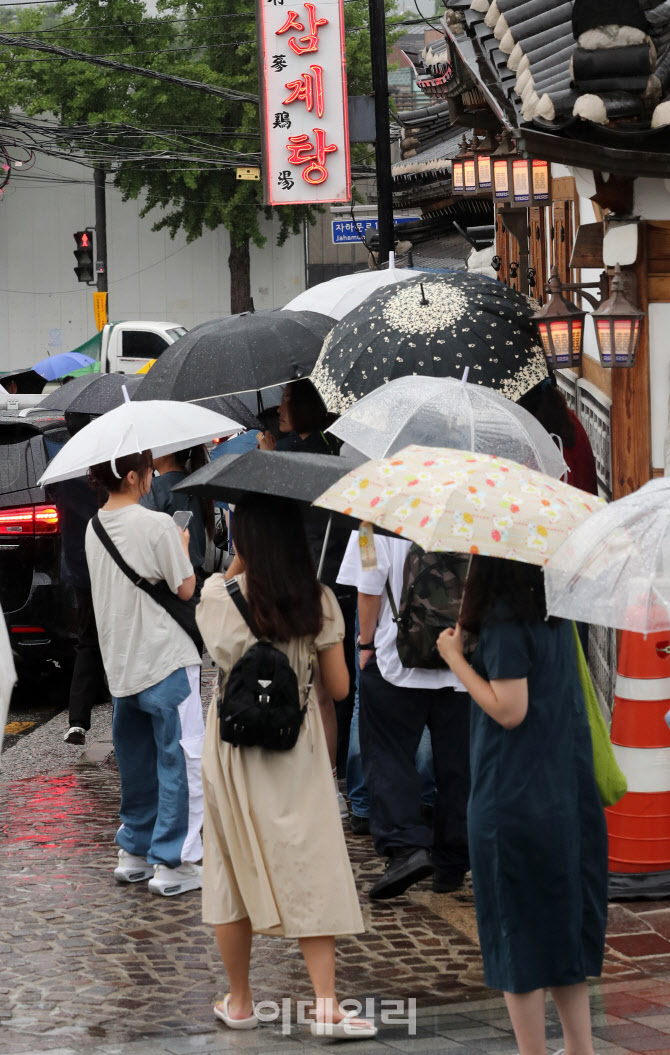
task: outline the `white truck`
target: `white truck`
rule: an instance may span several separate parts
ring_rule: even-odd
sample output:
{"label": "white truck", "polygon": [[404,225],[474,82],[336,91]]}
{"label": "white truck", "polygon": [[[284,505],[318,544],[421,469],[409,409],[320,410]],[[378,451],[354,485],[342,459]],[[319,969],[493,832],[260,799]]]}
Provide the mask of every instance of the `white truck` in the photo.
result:
{"label": "white truck", "polygon": [[[188,331],[180,323],[159,321],[126,321],[106,324],[100,334],[100,372],[134,374],[152,359],[157,359],[166,348]],[[47,384],[42,392],[6,393],[0,384],[0,411],[6,410],[26,414],[57,386],[58,382]],[[97,355],[97,349],[90,347],[92,342],[88,342],[75,351],[86,349],[86,353],[93,357]]]}
{"label": "white truck", "polygon": [[101,351],[100,355],[101,373],[115,373],[134,374],[150,360],[158,358],[164,350],[187,332],[185,327],[177,323],[156,321],[127,321],[105,324],[101,334]]}

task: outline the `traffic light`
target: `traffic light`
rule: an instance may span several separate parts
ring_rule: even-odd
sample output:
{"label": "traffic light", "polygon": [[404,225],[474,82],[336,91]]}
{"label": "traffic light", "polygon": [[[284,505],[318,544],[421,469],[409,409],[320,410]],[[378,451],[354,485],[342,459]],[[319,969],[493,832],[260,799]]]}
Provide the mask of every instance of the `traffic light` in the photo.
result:
{"label": "traffic light", "polygon": [[74,270],[79,282],[83,282],[90,284],[95,282],[93,251],[93,229],[85,229],[87,230],[75,232],[74,235],[77,247],[74,253],[77,261],[77,265]]}

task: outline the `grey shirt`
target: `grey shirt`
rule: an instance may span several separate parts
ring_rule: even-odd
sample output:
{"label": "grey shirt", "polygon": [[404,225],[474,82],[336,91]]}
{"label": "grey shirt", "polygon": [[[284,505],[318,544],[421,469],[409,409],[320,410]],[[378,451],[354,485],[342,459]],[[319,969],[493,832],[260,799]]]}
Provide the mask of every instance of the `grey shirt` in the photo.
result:
{"label": "grey shirt", "polygon": [[193,515],[188,528],[190,536],[189,554],[192,565],[195,569],[203,568],[206,552],[206,531],[199,499],[195,496],[171,490],[173,486],[187,478],[187,472],[171,471],[153,478],[151,491],[140,499],[140,504],[146,508],[165,513],[171,516],[178,510],[189,510]]}

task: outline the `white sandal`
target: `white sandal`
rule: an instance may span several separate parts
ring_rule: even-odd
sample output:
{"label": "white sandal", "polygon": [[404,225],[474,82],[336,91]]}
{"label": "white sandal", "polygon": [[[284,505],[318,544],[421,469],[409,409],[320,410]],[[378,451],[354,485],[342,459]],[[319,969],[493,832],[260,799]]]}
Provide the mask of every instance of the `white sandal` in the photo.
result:
{"label": "white sandal", "polygon": [[316,1037],[326,1037],[339,1040],[362,1040],[374,1038],[379,1030],[372,1023],[366,1020],[360,1020],[356,1018],[356,1012],[352,1011],[347,1013],[340,1022],[312,1022],[310,1026],[311,1034]]}
{"label": "white sandal", "polygon": [[[255,1013],[255,1006],[252,1001],[252,1006],[254,1009],[252,1016],[244,1019],[234,1019],[229,1016],[228,1009],[231,994],[229,993],[222,1001],[214,1005],[213,1009],[215,1016],[224,1022],[229,1028],[237,1030],[248,1030],[257,1028],[259,1025],[259,1020]],[[220,1008],[219,1003],[222,1005]]]}

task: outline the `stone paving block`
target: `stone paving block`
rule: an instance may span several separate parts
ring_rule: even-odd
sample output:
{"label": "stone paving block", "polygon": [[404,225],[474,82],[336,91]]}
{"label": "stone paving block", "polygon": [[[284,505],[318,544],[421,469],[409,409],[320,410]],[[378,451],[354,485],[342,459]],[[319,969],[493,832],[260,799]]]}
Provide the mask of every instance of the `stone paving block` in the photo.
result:
{"label": "stone paving block", "polygon": [[[398,1040],[386,1042],[386,1055],[393,1051],[398,1051],[410,1053],[415,1052],[419,1055],[431,1055],[435,1053],[445,1051],[464,1052],[467,1048],[459,1042],[439,1036],[435,1036],[431,1038],[417,1038],[407,1037],[404,1041]],[[361,1043],[361,1050],[364,1050]]]}
{"label": "stone paving block", "polygon": [[505,1033],[490,1026],[482,1025],[450,1030],[439,1031],[439,1036],[444,1036],[448,1039],[464,1042],[482,1040],[496,1040],[505,1038]]}
{"label": "stone paving block", "polygon": [[666,1014],[631,1016],[631,1020],[650,1027],[658,1031],[670,1034],[670,1013]]}

